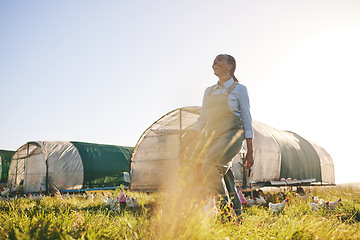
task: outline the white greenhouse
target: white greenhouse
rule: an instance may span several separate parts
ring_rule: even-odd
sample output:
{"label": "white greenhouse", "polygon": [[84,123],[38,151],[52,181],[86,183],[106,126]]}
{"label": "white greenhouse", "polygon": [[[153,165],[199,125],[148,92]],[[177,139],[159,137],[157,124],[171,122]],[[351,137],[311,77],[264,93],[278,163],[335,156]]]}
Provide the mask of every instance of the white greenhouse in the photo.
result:
{"label": "white greenhouse", "polygon": [[55,141],[36,141],[23,144],[13,155],[10,166],[8,182],[14,187],[23,186],[25,193],[32,192],[47,191],[56,188],[60,190],[67,190],[97,188],[125,185],[130,185],[130,179],[129,173],[130,169],[130,161],[133,150],[133,147],[127,147],[89,143],[79,142]]}
{"label": "white greenhouse", "polygon": [[[297,185],[318,184],[335,184],[334,165],[331,157],[323,148],[312,142],[307,140],[292,132],[278,130],[257,121],[253,121],[254,137],[253,142],[255,163],[251,169],[250,173],[243,174],[242,161],[240,152],[234,159],[232,168],[235,176],[241,183],[246,184],[245,188],[251,184],[261,186],[275,186],[297,184]],[[193,126],[199,117],[200,111],[200,107],[192,106],[194,107],[185,107],[176,109],[164,115],[155,122],[142,134],[135,147],[131,164],[131,189],[137,191],[146,191],[150,192],[173,187],[178,182],[178,171],[181,166],[181,162],[178,158],[178,154],[181,144],[180,137],[185,131]],[[200,136],[193,148],[195,153],[191,157],[194,164],[200,164],[204,156],[204,144]]]}

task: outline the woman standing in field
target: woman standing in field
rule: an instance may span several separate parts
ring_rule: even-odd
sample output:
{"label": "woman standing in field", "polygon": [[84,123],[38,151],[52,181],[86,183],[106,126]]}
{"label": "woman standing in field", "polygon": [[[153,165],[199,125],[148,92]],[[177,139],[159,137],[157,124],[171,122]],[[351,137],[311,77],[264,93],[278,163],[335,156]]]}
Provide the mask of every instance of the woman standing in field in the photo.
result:
{"label": "woman standing in field", "polygon": [[221,205],[224,206],[231,201],[233,204],[234,210],[237,215],[241,214],[241,203],[235,187],[234,176],[230,168],[233,159],[239,152],[242,146],[243,140],[246,139],[247,149],[247,153],[245,159],[245,165],[248,170],[254,164],[252,141],[253,136],[252,121],[250,110],[249,99],[246,87],[238,82],[234,74],[236,67],[236,61],[232,56],[225,54],[220,54],[215,59],[212,66],[214,73],[218,78],[217,84],[207,88],[203,98],[203,104],[200,113],[199,119],[192,129],[186,132],[183,137],[183,144],[180,152],[180,156],[184,156],[187,148],[196,137],[205,129],[207,145],[205,159],[202,168],[203,183],[208,190],[214,195],[221,199]]}

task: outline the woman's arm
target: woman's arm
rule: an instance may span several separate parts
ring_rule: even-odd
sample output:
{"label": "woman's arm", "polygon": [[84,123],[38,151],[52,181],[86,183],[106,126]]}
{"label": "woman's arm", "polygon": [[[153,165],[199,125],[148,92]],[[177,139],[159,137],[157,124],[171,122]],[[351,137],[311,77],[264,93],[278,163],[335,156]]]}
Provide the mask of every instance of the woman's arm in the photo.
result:
{"label": "woman's arm", "polygon": [[245,164],[244,162],[246,169],[248,169],[252,167],[254,163],[253,152],[253,147],[252,140],[254,139],[250,138],[246,138],[247,150],[247,152],[245,158]]}
{"label": "woman's arm", "polygon": [[200,110],[200,114],[198,119],[196,123],[194,125],[192,129],[193,129],[199,132],[203,132],[202,131],[205,127],[206,126],[207,116],[205,108],[205,99],[211,87],[210,87],[206,89],[204,93],[202,102],[202,106]]}
{"label": "woman's arm", "polygon": [[241,85],[239,87],[238,98],[238,102],[240,110],[240,116],[242,120],[244,128],[245,134],[245,138],[253,138],[254,135],[252,125],[252,119],[250,111],[250,103],[247,89],[245,86]]}
{"label": "woman's arm", "polygon": [[252,167],[254,163],[253,152],[253,138],[254,134],[252,126],[252,119],[250,111],[250,103],[248,94],[247,89],[245,86],[241,85],[240,92],[239,91],[238,101],[240,109],[240,113],[244,128],[247,147],[247,153],[245,157],[245,165],[246,169],[248,169]]}

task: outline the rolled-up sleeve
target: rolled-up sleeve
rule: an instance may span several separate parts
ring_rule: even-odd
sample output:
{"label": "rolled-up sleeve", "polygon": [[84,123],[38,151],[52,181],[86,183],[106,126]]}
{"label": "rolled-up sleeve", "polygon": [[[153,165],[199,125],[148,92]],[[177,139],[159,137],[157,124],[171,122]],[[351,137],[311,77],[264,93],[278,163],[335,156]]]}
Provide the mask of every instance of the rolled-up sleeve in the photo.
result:
{"label": "rolled-up sleeve", "polygon": [[239,93],[238,100],[239,105],[240,109],[240,115],[243,122],[244,130],[245,134],[245,138],[253,138],[254,136],[252,125],[252,119],[250,111],[250,104],[249,99],[248,92],[246,87],[242,85]]}

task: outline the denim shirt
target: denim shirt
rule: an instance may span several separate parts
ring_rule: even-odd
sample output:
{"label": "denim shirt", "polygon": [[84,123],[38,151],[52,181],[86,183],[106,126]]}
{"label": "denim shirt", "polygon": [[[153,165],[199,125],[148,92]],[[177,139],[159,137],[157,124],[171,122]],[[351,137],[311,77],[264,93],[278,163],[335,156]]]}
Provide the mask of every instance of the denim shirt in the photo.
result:
{"label": "denim shirt", "polygon": [[[228,104],[229,108],[234,114],[242,119],[245,134],[245,138],[253,138],[254,135],[252,125],[252,118],[250,112],[250,106],[248,94],[247,89],[244,85],[239,84],[232,90],[228,96]],[[206,89],[204,94],[202,106],[198,120],[194,125],[193,129],[201,132],[205,127],[207,119],[206,113],[204,105],[205,98],[208,94],[210,90],[215,87],[215,90],[210,94],[221,94],[225,93],[228,88],[234,83],[234,80],[231,78],[222,85],[216,84]]]}

